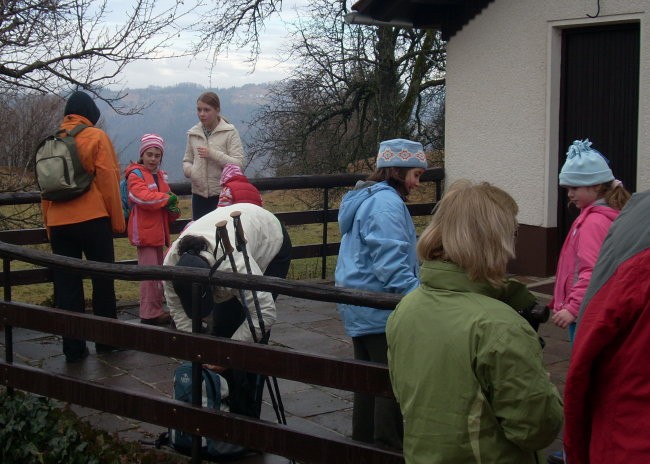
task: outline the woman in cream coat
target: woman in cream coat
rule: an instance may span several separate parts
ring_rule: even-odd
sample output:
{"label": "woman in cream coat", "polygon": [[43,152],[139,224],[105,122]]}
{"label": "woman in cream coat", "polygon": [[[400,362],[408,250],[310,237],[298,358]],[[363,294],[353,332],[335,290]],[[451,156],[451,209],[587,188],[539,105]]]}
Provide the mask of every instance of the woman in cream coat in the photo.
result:
{"label": "woman in cream coat", "polygon": [[197,114],[200,122],[189,129],[185,153],[183,159],[183,171],[185,176],[191,180],[192,198],[192,219],[195,220],[216,208],[221,190],[220,181],[222,170],[225,165],[230,163],[242,166],[244,156],[242,143],[236,128],[220,115],[220,99],[214,92],[205,92],[198,97],[197,104]]}

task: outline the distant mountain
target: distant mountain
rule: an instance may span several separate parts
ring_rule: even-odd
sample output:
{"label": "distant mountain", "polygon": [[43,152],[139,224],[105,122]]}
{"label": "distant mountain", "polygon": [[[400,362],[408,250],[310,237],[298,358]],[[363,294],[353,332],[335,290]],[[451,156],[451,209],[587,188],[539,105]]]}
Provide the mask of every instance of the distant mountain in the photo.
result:
{"label": "distant mountain", "polygon": [[[165,140],[166,146],[163,162],[163,168],[169,175],[171,181],[185,181],[181,168],[185,147],[187,130],[198,122],[196,111],[196,101],[199,95],[208,90],[214,90],[220,98],[222,115],[237,128],[244,144],[245,150],[251,135],[249,123],[253,115],[266,100],[269,84],[252,84],[224,89],[207,89],[199,85],[187,83],[169,87],[151,87],[144,89],[128,89],[124,104],[129,105],[148,105],[141,115],[124,116],[117,114],[101,101],[100,107],[104,121],[104,128],[112,139],[119,157],[120,162],[123,167],[130,161],[136,161],[139,157],[138,153],[141,136],[146,133],[159,133]],[[260,175],[267,176],[271,174],[258,172],[259,168],[252,163],[245,172],[250,176]]]}

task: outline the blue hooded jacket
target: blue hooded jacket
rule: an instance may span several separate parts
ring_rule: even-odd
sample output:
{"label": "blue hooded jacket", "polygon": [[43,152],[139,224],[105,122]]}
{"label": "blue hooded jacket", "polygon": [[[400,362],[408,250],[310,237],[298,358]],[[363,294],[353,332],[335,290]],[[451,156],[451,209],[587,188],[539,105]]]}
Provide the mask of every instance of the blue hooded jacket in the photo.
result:
{"label": "blue hooded jacket", "polygon": [[[405,203],[395,189],[384,182],[358,182],[354,189],[344,196],[340,206],[338,218],[342,239],[335,274],[336,286],[362,290],[400,294],[405,294],[417,287],[419,283],[418,274],[419,265],[416,253],[416,236],[414,224]],[[386,320],[392,311],[346,304],[338,304],[347,335],[354,337],[385,332]]]}

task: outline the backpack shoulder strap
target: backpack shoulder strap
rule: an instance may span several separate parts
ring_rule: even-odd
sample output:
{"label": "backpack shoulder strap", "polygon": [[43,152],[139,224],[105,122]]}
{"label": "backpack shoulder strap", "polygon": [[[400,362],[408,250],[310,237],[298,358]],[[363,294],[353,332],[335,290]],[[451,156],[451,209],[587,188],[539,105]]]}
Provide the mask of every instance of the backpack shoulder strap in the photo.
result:
{"label": "backpack shoulder strap", "polygon": [[80,133],[83,130],[88,127],[86,124],[79,124],[69,131],[66,129],[60,129],[56,132],[55,136],[60,136],[61,134],[65,134],[64,136],[74,137]]}
{"label": "backpack shoulder strap", "polygon": [[128,182],[128,177],[132,174],[134,174],[138,176],[139,178],[144,179],[144,176],[142,172],[138,169],[133,169],[133,170],[125,174],[123,181],[124,180],[127,184]]}
{"label": "backpack shoulder strap", "polygon": [[88,127],[86,124],[80,124],[76,126],[70,131],[67,133],[71,136],[74,137],[83,130]]}

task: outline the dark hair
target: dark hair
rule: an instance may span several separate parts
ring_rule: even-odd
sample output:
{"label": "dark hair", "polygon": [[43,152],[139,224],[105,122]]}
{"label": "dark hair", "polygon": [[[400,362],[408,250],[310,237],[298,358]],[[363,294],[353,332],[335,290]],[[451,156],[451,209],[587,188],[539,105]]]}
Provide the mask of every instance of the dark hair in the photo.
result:
{"label": "dark hair", "polygon": [[177,249],[178,254],[182,255],[186,253],[190,253],[200,257],[200,251],[207,251],[209,247],[209,243],[204,237],[200,236],[190,235],[186,235],[180,239]]}
{"label": "dark hair", "polygon": [[[209,245],[206,239],[200,236],[186,235],[180,241],[177,247],[177,251],[180,257],[175,266],[206,269],[210,269],[211,265],[205,257],[200,255],[200,251],[207,251]],[[174,290],[179,298],[184,311],[189,318],[192,318],[192,282],[180,281],[173,281],[172,283]],[[200,317],[203,318],[208,316],[213,311],[212,287],[208,284],[201,284],[200,295]]]}
{"label": "dark hair", "polygon": [[366,179],[370,181],[380,182],[385,181],[398,192],[403,199],[406,200],[409,193],[405,185],[405,182],[408,171],[414,168],[409,167],[382,167],[384,168],[379,168]]}
{"label": "dark hair", "polygon": [[209,91],[203,93],[198,97],[197,102],[202,102],[212,107],[217,110],[220,110],[220,100],[217,94],[213,92]]}

